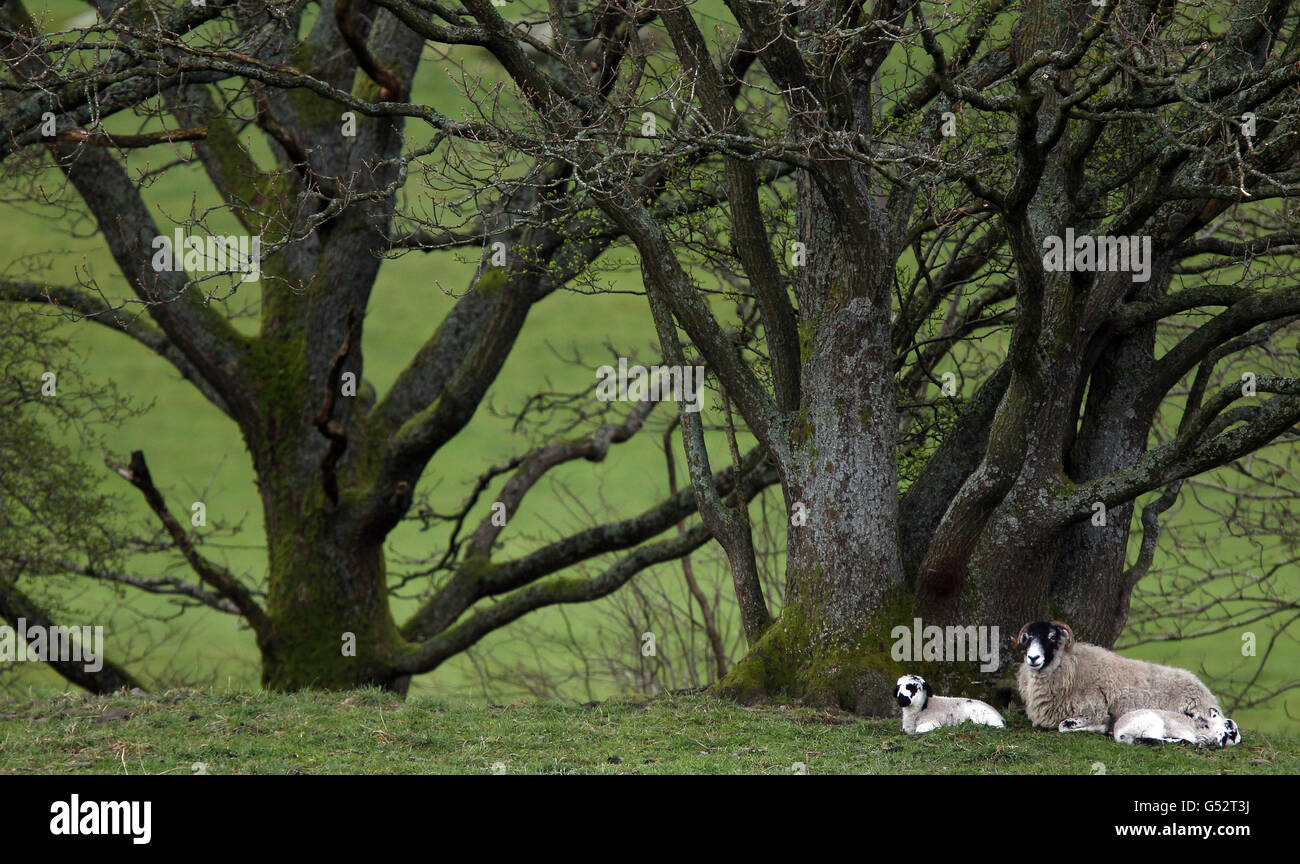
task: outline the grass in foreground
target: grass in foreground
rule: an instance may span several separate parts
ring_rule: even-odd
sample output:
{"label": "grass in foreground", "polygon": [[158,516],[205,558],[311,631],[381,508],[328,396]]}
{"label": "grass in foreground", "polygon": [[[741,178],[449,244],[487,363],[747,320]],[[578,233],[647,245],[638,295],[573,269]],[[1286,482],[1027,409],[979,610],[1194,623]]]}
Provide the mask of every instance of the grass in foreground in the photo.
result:
{"label": "grass in foreground", "polygon": [[702,695],[678,695],[575,706],[540,701],[478,709],[417,697],[404,702],[382,691],[297,693],[179,690],[159,694],[95,697],[77,693],[30,701],[0,700],[0,773],[223,774],[232,773],[465,773],[556,774],[799,773],[801,764],[809,774],[849,773],[1092,774],[1300,773],[1300,738],[1244,732],[1244,743],[1228,750],[1200,751],[1184,746],[1130,747],[1097,734],[1064,734],[1028,728],[1023,716],[1010,717],[1011,728],[1000,730],[965,726],[911,738],[902,734],[897,720],[875,721],[793,707],[748,708]]}

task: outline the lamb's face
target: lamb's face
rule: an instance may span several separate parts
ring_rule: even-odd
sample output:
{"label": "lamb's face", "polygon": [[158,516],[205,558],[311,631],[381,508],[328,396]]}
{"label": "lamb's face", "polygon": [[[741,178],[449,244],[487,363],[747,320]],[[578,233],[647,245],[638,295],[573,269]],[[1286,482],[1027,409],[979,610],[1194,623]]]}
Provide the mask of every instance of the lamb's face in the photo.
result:
{"label": "lamb's face", "polygon": [[1193,718],[1199,740],[1208,741],[1219,747],[1233,746],[1241,742],[1241,737],[1239,729],[1236,723],[1222,714],[1217,708],[1211,708],[1207,716],[1197,716]]}
{"label": "lamb's face", "polygon": [[1068,632],[1050,622],[1041,621],[1028,624],[1021,632],[1017,647],[1024,655],[1026,665],[1032,670],[1041,670],[1049,667],[1053,664],[1058,652],[1068,644],[1070,638]]}
{"label": "lamb's face", "polygon": [[932,687],[921,677],[914,675],[906,675],[899,678],[894,689],[894,695],[899,705],[903,707],[914,707],[918,709],[924,709],[929,697],[933,695]]}

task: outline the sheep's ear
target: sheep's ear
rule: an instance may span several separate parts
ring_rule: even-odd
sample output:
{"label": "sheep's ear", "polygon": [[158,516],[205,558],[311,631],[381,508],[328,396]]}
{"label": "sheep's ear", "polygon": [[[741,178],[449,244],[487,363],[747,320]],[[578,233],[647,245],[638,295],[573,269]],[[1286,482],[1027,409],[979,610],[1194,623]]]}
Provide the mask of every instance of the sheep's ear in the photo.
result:
{"label": "sheep's ear", "polygon": [[1063,622],[1057,621],[1053,621],[1051,624],[1055,630],[1058,641],[1064,650],[1068,650],[1074,645],[1074,637],[1071,628]]}
{"label": "sheep's ear", "polygon": [[927,699],[933,696],[933,690],[930,684],[926,680],[923,684],[924,693],[926,693]]}

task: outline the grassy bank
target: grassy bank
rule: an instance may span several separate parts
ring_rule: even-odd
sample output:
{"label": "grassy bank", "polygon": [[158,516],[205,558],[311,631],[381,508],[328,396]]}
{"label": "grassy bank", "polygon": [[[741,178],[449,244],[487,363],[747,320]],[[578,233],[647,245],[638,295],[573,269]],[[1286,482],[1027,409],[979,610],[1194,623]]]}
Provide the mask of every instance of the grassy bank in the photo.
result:
{"label": "grassy bank", "polygon": [[702,695],[674,695],[645,700],[617,700],[580,706],[538,701],[482,708],[417,697],[404,702],[382,692],[273,694],[264,692],[176,690],[161,694],[97,697],[69,694],[50,698],[0,702],[0,773],[186,774],[197,773],[444,773],[575,774],[788,773],[830,773],[1111,774],[1300,773],[1300,738],[1245,732],[1244,744],[1225,750],[1198,751],[1184,746],[1131,747],[1094,733],[1067,735],[1029,728],[1023,716],[1012,716],[1007,730],[965,727],[910,738],[902,734],[897,720],[875,721],[784,706],[747,708]]}

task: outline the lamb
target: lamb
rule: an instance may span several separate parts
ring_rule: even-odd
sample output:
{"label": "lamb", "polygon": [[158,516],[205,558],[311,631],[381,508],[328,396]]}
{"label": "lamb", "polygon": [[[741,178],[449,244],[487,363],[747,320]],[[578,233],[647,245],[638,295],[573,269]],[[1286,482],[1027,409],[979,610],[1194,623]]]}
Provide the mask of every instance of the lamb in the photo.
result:
{"label": "lamb", "polygon": [[1213,746],[1222,747],[1237,745],[1241,740],[1240,732],[1235,722],[1224,716],[1216,709],[1212,709],[1209,716],[1192,716],[1158,709],[1140,709],[1123,714],[1114,724],[1113,735],[1116,741],[1124,744],[1184,742],[1192,743],[1199,747]]}
{"label": "lamb", "polygon": [[1115,720],[1129,712],[1139,709],[1159,709],[1191,716],[1209,717],[1212,710],[1223,714],[1216,699],[1206,686],[1189,671],[1124,657],[1095,645],[1075,641],[1071,630],[1065,623],[1040,621],[1024,625],[1015,642],[1026,658],[1017,673],[1017,686],[1032,724],[1042,727],[1055,727],[1060,731],[1110,731]]}
{"label": "lamb", "polygon": [[1004,719],[992,706],[974,699],[934,696],[931,686],[921,677],[914,675],[904,675],[898,679],[894,692],[897,702],[902,708],[902,727],[905,734],[922,734],[943,726],[955,726],[967,721],[995,727],[1005,727]]}

